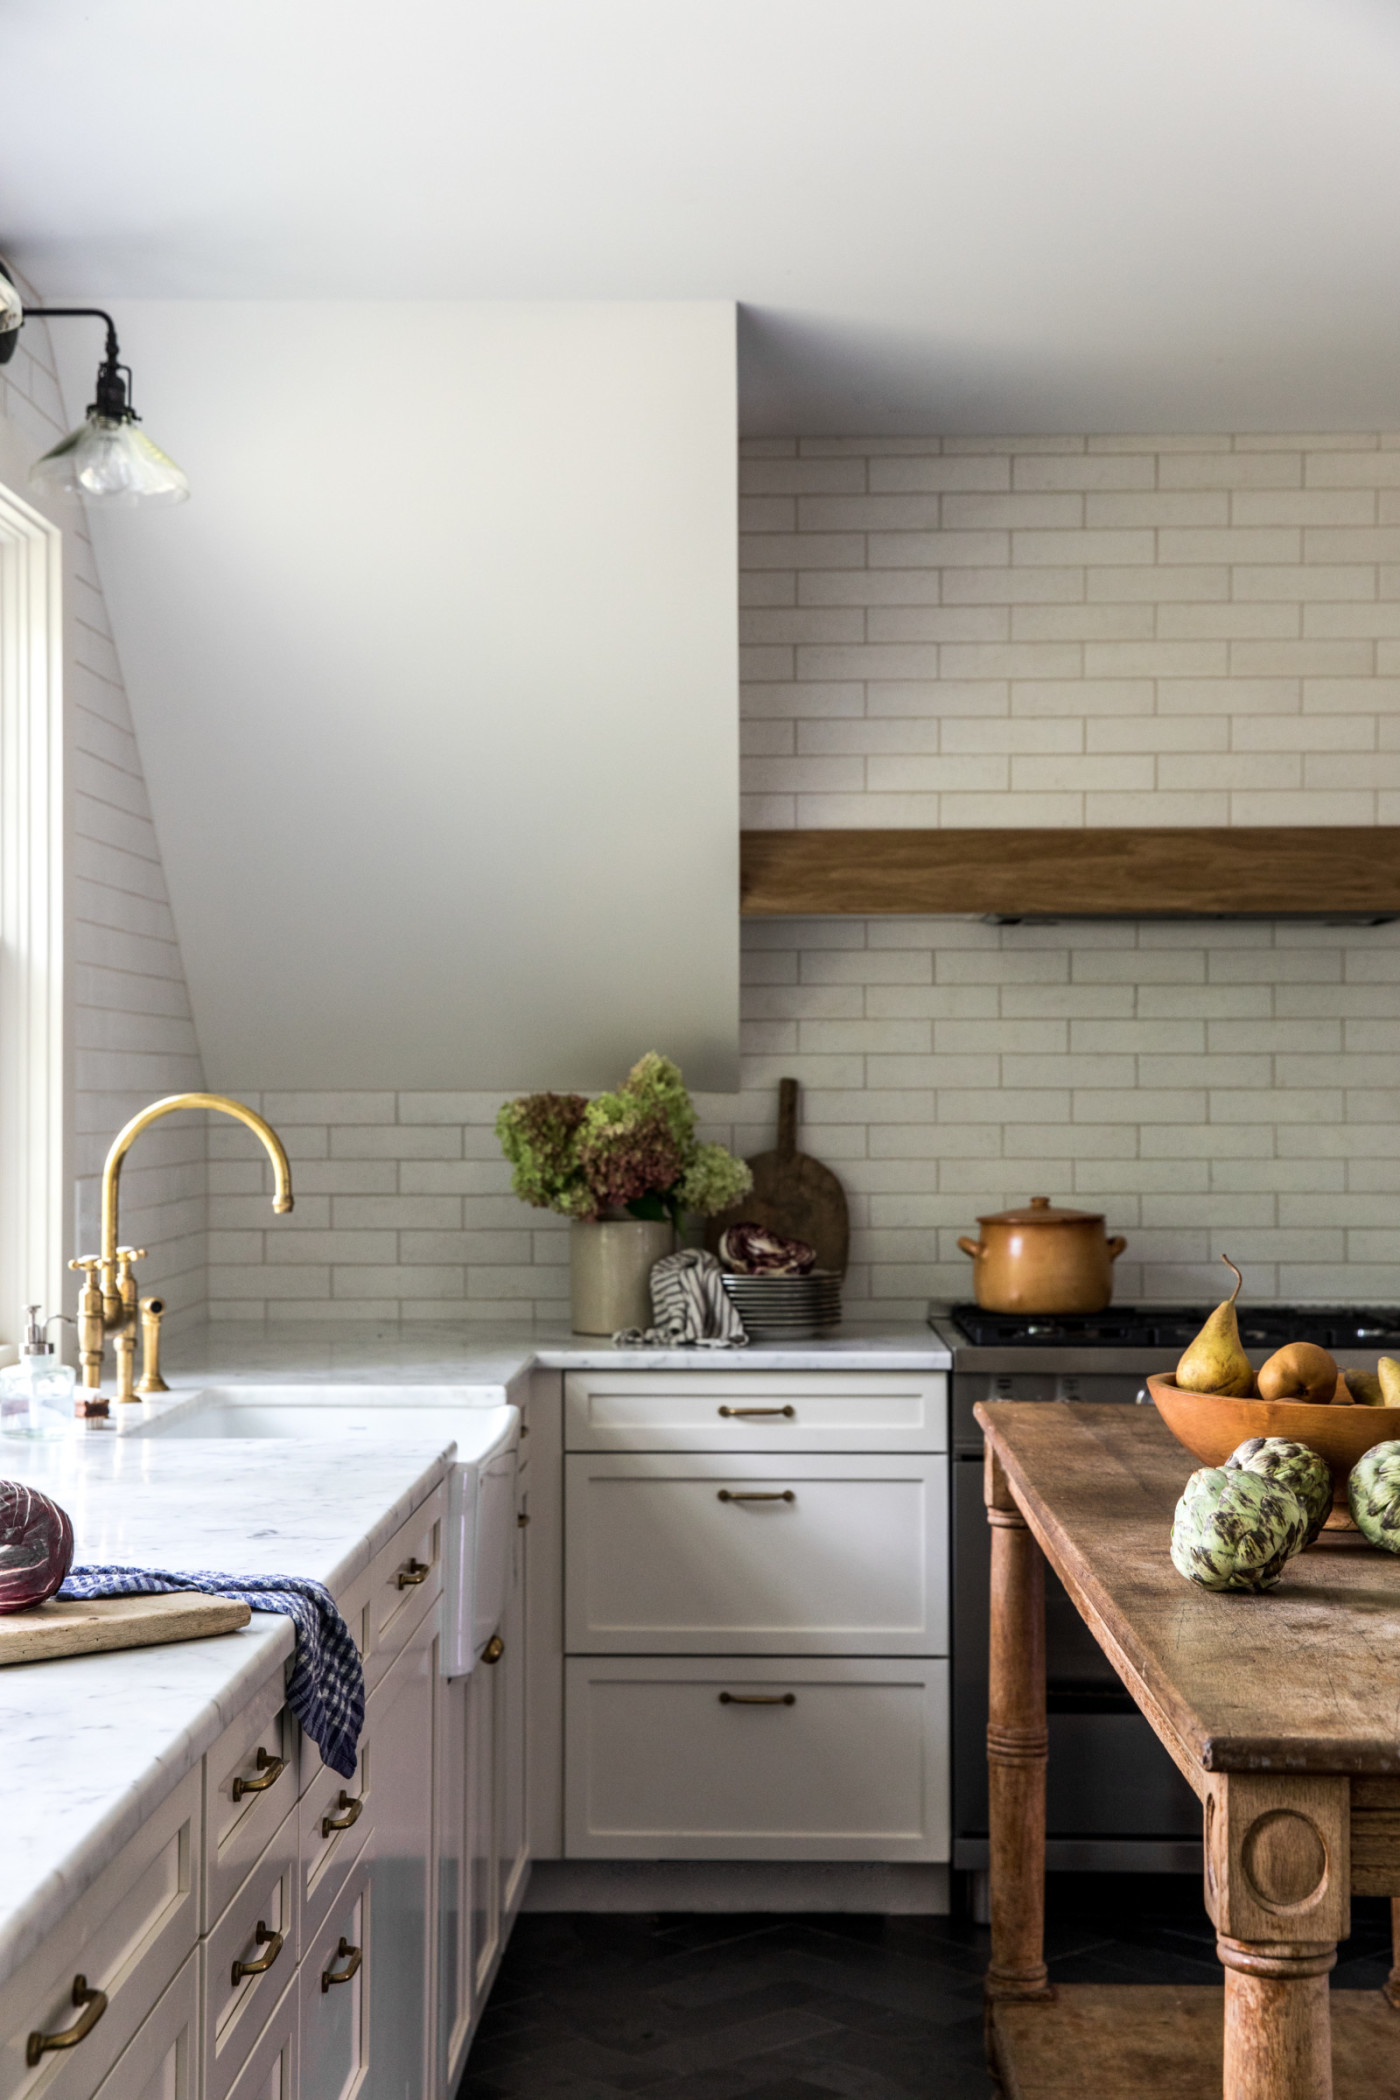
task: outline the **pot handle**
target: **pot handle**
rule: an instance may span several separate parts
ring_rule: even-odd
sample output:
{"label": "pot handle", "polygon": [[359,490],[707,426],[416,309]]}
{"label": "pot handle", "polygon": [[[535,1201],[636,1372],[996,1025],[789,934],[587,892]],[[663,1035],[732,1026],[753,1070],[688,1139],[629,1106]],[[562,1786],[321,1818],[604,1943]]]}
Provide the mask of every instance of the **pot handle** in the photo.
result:
{"label": "pot handle", "polygon": [[974,1260],[980,1258],[986,1251],[984,1244],[979,1240],[973,1240],[963,1236],[958,1239],[957,1244],[962,1251]]}
{"label": "pot handle", "polygon": [[1110,1260],[1114,1262],[1125,1249],[1128,1243],[1125,1237],[1115,1236],[1107,1239],[1107,1249]]}

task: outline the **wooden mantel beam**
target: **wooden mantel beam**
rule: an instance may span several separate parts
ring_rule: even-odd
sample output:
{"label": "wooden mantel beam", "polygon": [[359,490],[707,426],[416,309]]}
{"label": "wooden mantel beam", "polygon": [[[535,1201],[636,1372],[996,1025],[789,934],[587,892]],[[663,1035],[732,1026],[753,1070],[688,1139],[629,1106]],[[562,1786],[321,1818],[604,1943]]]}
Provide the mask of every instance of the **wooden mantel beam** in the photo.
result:
{"label": "wooden mantel beam", "polygon": [[918,914],[1071,915],[1400,914],[1400,827],[1274,828],[907,829],[750,831],[741,840],[741,908],[745,915]]}

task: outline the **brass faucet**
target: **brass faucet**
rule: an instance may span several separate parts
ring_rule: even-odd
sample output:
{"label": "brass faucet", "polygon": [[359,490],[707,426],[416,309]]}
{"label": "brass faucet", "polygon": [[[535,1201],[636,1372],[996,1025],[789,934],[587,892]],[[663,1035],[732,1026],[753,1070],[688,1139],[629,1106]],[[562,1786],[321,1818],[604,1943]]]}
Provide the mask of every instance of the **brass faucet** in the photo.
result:
{"label": "brass faucet", "polygon": [[[84,1273],[84,1282],[79,1301],[79,1336],[83,1386],[95,1392],[101,1385],[105,1337],[113,1336],[119,1402],[134,1402],[138,1396],[169,1390],[159,1372],[160,1326],[164,1305],[158,1298],[140,1299],[133,1264],[144,1258],[147,1250],[118,1246],[118,1191],[122,1160],[136,1137],[150,1124],[175,1110],[216,1110],[240,1120],[260,1138],[272,1162],[275,1177],[274,1212],[289,1213],[293,1207],[290,1171],[284,1147],[272,1128],[252,1109],[226,1096],[193,1091],[159,1099],[133,1117],[115,1137],[103,1169],[101,1192],[101,1254],[72,1260],[68,1268]],[[138,1319],[143,1339],[143,1374],[138,1385],[133,1378]]]}

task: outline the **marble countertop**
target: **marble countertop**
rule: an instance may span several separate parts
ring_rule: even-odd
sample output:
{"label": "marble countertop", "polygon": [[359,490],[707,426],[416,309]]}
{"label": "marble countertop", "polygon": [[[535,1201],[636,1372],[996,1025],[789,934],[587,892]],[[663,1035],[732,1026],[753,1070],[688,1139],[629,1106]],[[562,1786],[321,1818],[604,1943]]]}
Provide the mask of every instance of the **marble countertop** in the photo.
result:
{"label": "marble countertop", "polygon": [[[293,1652],[290,1620],[256,1613],[247,1628],[218,1638],[0,1668],[0,1737],[6,1749],[0,1795],[0,1982],[4,1981],[82,1894],[266,1679]],[[73,1517],[77,1562],[112,1561],[166,1568],[309,1575],[341,1593],[448,1471],[449,1437],[341,1453],[328,1480],[324,1446],[313,1443],[225,1442],[214,1471],[208,1444],[90,1434],[68,1445],[30,1447],[6,1439],[0,1450],[3,1471],[52,1495]]]}
{"label": "marble countertop", "polygon": [[950,1368],[952,1357],[943,1339],[925,1324],[846,1324],[831,1338],[786,1344],[752,1343],[742,1349],[616,1348],[610,1341],[573,1335],[565,1326],[507,1326],[487,1323],[278,1321],[272,1322],[220,1322],[169,1331],[164,1345],[163,1370],[172,1388],[213,1383],[373,1383],[434,1384],[503,1389],[533,1369],[632,1369],[760,1372],[783,1370],[936,1370]]}
{"label": "marble countertop", "polygon": [[[63,1916],[258,1687],[292,1652],[290,1621],[256,1614],[247,1629],[216,1639],[0,1669],[0,1735],[7,1749],[0,1804],[0,1983]],[[342,1591],[447,1471],[448,1438],[340,1452],[329,1477],[322,1443],[226,1442],[212,1471],[209,1444],[93,1432],[60,1447],[0,1442],[0,1470],[52,1494],[74,1519],[77,1561],[311,1575]],[[207,1385],[383,1385],[463,1388],[483,1404],[501,1399],[534,1369],[779,1370],[939,1370],[952,1362],[945,1344],[925,1325],[844,1326],[832,1339],[730,1350],[621,1349],[553,1327],[506,1328],[488,1323],[218,1323],[169,1331],[163,1351],[172,1400],[142,1410],[148,1419]]]}

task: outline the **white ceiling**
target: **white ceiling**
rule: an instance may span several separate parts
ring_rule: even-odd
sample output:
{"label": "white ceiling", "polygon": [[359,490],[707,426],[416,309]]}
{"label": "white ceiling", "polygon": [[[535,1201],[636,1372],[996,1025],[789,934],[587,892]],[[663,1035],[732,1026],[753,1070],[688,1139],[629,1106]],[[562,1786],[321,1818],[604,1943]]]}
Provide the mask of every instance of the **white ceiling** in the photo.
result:
{"label": "white ceiling", "polygon": [[736,298],[743,303],[743,419],[750,432],[1154,430],[1400,426],[1400,9],[1390,0],[397,0],[0,0],[0,242],[49,298],[194,297]]}

